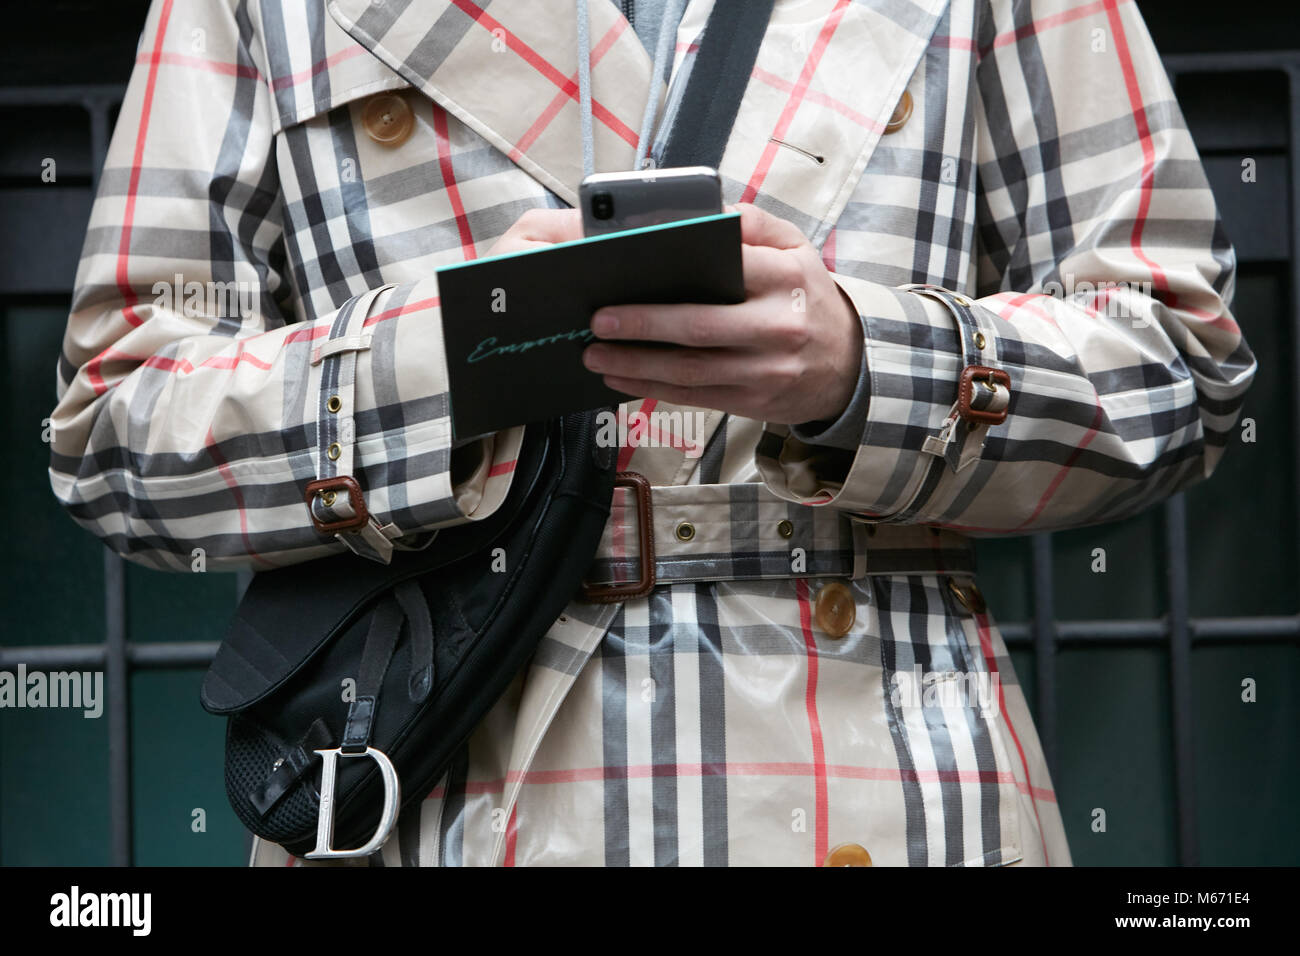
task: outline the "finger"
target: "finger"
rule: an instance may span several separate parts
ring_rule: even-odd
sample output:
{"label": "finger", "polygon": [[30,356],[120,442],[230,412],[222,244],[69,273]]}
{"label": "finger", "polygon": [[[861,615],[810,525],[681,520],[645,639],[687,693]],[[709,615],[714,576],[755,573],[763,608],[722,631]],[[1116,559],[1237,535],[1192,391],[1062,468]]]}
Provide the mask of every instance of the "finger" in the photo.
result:
{"label": "finger", "polygon": [[609,306],[601,309],[592,316],[591,329],[599,339],[613,340],[656,341],[701,348],[738,347],[750,345],[761,331],[752,303],[744,303],[737,305],[682,304]]}
{"label": "finger", "polygon": [[807,241],[802,232],[792,223],[747,203],[738,203],[736,209],[741,213],[741,235],[742,243],[750,245],[767,246],[782,249],[789,249],[799,247]]}
{"label": "finger", "polygon": [[546,241],[539,241],[511,236],[506,236],[489,250],[489,255],[504,255],[537,248],[551,247],[554,243]]}
{"label": "finger", "polygon": [[695,388],[734,385],[752,385],[757,373],[754,354],[728,349],[667,349],[595,343],[583,351],[583,363],[590,371],[623,379],[647,380]]}
{"label": "finger", "polygon": [[747,299],[753,299],[778,289],[786,294],[793,288],[804,285],[806,281],[798,258],[792,250],[756,245],[742,245],[742,265]]}
{"label": "finger", "polygon": [[603,381],[610,388],[640,398],[655,398],[675,404],[693,407],[717,409],[726,412],[743,415],[746,408],[746,393],[741,389],[727,386],[695,388],[671,385],[666,383],[646,380],[628,379],[606,376]]}
{"label": "finger", "polygon": [[526,211],[511,228],[517,231],[517,235],[521,238],[541,243],[556,243],[583,238],[581,214],[577,209],[545,209],[539,208]]}

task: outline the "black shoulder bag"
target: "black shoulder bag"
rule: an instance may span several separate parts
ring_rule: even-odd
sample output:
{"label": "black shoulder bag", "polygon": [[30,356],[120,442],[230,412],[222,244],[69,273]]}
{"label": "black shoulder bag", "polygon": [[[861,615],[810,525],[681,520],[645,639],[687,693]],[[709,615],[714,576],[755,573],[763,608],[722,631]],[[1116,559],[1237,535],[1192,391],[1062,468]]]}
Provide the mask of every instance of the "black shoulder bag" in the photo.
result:
{"label": "black shoulder bag", "polygon": [[[205,678],[200,701],[208,712],[227,717],[225,780],[229,801],[246,828],[300,856],[315,859],[367,856],[382,847],[403,807],[424,798],[473,730],[535,651],[538,642],[579,589],[609,514],[615,480],[615,449],[597,446],[596,411],[527,426],[508,497],[488,519],[441,530],[425,552],[396,552],[387,567],[349,553],[255,575]],[[718,165],[769,18],[773,1],[717,0],[666,148],[663,166]],[[508,557],[505,573],[491,573],[492,553],[500,547]]]}

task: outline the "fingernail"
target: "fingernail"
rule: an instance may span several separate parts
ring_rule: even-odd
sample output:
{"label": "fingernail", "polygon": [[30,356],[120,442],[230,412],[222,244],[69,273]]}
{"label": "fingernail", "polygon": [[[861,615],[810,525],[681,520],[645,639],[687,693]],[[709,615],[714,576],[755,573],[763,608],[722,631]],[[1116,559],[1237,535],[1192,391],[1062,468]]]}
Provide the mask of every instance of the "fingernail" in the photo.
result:
{"label": "fingernail", "polygon": [[604,311],[598,311],[594,316],[592,322],[592,331],[599,336],[610,336],[617,333],[619,324],[618,319],[614,316]]}
{"label": "fingernail", "polygon": [[596,347],[590,347],[583,352],[583,360],[585,367],[592,371],[600,372],[603,367],[602,361],[603,351]]}

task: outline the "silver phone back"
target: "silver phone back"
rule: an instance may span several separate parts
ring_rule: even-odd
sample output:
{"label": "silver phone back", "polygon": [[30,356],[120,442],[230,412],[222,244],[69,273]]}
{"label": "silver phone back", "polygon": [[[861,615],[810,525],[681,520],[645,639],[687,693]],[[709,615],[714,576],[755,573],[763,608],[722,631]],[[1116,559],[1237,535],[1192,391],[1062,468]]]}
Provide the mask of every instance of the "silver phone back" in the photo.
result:
{"label": "silver phone back", "polygon": [[[591,236],[721,213],[721,181],[716,170],[702,166],[632,172],[593,174],[582,181],[579,194],[585,236]],[[597,218],[596,206],[607,201],[613,205],[607,218]]]}

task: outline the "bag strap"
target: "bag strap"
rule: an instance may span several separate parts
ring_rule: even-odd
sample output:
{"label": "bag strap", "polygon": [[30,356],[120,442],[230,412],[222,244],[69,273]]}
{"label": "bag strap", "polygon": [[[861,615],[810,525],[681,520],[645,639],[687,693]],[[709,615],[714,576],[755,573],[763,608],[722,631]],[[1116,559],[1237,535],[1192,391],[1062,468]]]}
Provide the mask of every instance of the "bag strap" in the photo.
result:
{"label": "bag strap", "polygon": [[716,0],[705,26],[698,50],[671,128],[660,166],[667,167],[701,165],[718,168],[734,123],[774,6],[774,0]]}

